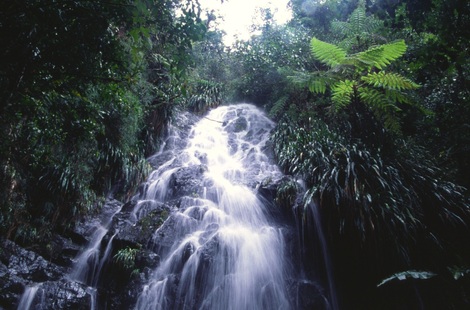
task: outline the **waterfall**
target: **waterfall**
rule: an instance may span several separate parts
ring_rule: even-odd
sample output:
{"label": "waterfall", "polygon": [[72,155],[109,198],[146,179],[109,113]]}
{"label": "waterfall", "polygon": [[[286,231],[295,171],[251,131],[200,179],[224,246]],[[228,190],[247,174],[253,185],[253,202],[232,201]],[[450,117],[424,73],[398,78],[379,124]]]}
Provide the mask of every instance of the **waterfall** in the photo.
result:
{"label": "waterfall", "polygon": [[16,309],[21,310],[25,310],[29,309],[33,306],[33,302],[34,300],[36,304],[34,306],[35,309],[45,309],[43,297],[42,295],[40,298],[36,298],[37,295],[39,290],[41,290],[41,283],[34,284],[36,285],[26,287],[24,292],[19,301],[18,308]]}
{"label": "waterfall", "polygon": [[[288,265],[285,261],[283,236],[280,228],[273,223],[266,206],[257,194],[257,185],[281,179],[282,174],[263,151],[270,132],[274,125],[264,114],[252,105],[241,104],[220,107],[211,111],[207,116],[195,124],[185,147],[157,169],[149,180],[146,193],[142,197],[143,201],[164,202],[185,188],[174,188],[171,177],[182,169],[194,169],[202,174],[199,188],[185,197],[178,210],[171,215],[171,221],[178,229],[178,239],[165,251],[161,250],[162,262],[153,272],[149,281],[143,287],[136,304],[135,309],[290,309],[286,280]],[[154,233],[154,241],[157,245],[164,234],[158,230]]]}
{"label": "waterfall", "polygon": [[101,254],[101,245],[105,236],[108,233],[109,227],[113,217],[120,211],[120,207],[116,210],[112,210],[111,214],[105,215],[103,220],[96,224],[95,230],[91,237],[91,240],[86,248],[75,258],[75,262],[69,277],[71,279],[96,288],[99,278],[101,272],[104,264],[108,259],[111,252],[112,241],[118,232],[117,230],[109,240],[105,250],[103,254]]}

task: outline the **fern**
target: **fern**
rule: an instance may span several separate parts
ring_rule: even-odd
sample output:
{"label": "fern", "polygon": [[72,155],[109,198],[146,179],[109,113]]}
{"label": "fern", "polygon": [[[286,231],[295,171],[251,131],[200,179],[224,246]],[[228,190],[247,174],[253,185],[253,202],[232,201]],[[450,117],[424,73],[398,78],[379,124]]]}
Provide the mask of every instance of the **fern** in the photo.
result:
{"label": "fern", "polygon": [[293,84],[300,87],[307,87],[311,92],[318,93],[325,93],[328,85],[331,79],[331,77],[328,73],[320,72],[309,73],[305,72],[301,72],[297,71],[291,75],[287,76],[288,80]]}
{"label": "fern", "polygon": [[331,25],[332,31],[340,34],[346,36],[350,36],[352,32],[351,29],[350,23],[336,20],[337,21],[332,21]]}
{"label": "fern", "polygon": [[419,85],[404,77],[398,74],[394,73],[387,73],[383,71],[379,72],[374,72],[362,77],[361,80],[372,86],[379,87],[388,88],[394,90],[408,90],[415,89],[419,88]]}
{"label": "fern", "polygon": [[346,56],[346,51],[342,49],[335,45],[321,41],[313,37],[311,41],[311,50],[314,57],[325,64],[331,67],[334,67],[341,64],[345,60]]}
{"label": "fern", "polygon": [[354,86],[355,85],[353,81],[349,80],[344,80],[337,83],[331,87],[332,91],[332,100],[335,106],[335,110],[339,110],[344,107],[348,105],[350,101],[353,94]]}
{"label": "fern", "polygon": [[326,78],[319,77],[315,79],[311,79],[308,86],[310,91],[314,93],[319,93],[323,94],[326,92],[327,80]]}
{"label": "fern", "polygon": [[395,42],[387,44],[376,46],[371,48],[366,51],[355,54],[351,56],[352,59],[356,59],[358,61],[357,66],[362,69],[363,68],[369,70],[373,68],[381,69],[400,57],[406,52],[406,45],[403,39]]}
{"label": "fern", "polygon": [[387,99],[384,93],[378,90],[372,88],[360,87],[358,89],[359,96],[362,101],[369,105],[374,105],[376,106],[387,103]]}
{"label": "fern", "polygon": [[368,44],[375,41],[378,36],[374,36],[383,25],[383,21],[372,16],[367,16],[364,3],[362,2],[351,14],[347,22],[339,21],[332,21],[331,26],[332,32],[340,35],[344,39],[337,45],[348,51],[357,45],[358,46],[365,43]]}
{"label": "fern", "polygon": [[392,103],[394,102],[387,94],[387,93],[376,89],[370,88],[359,87],[358,92],[361,100],[369,106],[373,112],[376,118],[382,121],[384,125],[384,127],[392,131],[398,132],[400,128],[400,124],[398,119],[395,113],[401,111],[399,107]]}
{"label": "fern", "polygon": [[275,118],[279,116],[284,110],[286,104],[289,98],[287,95],[285,95],[275,102],[269,112],[269,116]]}
{"label": "fern", "polygon": [[350,31],[351,32],[346,35],[352,35],[357,34],[363,30],[366,23],[366,14],[365,9],[363,5],[359,5],[351,14],[349,18]]}

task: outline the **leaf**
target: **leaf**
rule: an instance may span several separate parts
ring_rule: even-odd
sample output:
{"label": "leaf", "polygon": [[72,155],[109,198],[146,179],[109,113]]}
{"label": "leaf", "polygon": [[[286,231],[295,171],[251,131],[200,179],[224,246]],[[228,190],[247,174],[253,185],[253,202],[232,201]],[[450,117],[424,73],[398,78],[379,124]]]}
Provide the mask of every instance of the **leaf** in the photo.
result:
{"label": "leaf", "polygon": [[357,60],[356,64],[359,69],[365,69],[369,70],[375,67],[376,68],[381,69],[400,57],[405,53],[407,48],[404,40],[400,40],[395,42],[387,44],[376,46],[371,48],[366,51],[351,55],[351,59]]}
{"label": "leaf", "polygon": [[331,87],[332,91],[332,100],[335,105],[335,110],[339,110],[344,107],[348,105],[350,103],[352,94],[353,94],[353,89],[355,84],[353,81],[349,80],[345,80],[337,83]]}
{"label": "leaf", "polygon": [[396,273],[380,282],[377,286],[378,287],[379,287],[395,279],[397,279],[401,281],[404,280],[411,278],[416,279],[429,279],[437,275],[437,274],[428,271],[424,271],[408,270],[410,271],[405,271],[397,273]]}
{"label": "leaf", "polygon": [[321,41],[313,37],[311,41],[311,50],[314,57],[324,63],[332,67],[339,65],[343,62],[346,57],[346,51],[340,48],[335,45]]}
{"label": "leaf", "polygon": [[311,79],[309,82],[309,90],[314,93],[319,93],[323,94],[327,91],[326,90],[327,83],[325,78],[318,78],[316,79]]}
{"label": "leaf", "polygon": [[370,85],[377,87],[388,88],[395,90],[408,90],[415,89],[419,88],[419,85],[404,77],[396,73],[387,73],[383,71],[377,72],[370,73],[360,79]]}
{"label": "leaf", "polygon": [[366,20],[366,14],[364,6],[359,5],[351,14],[348,20],[350,25],[349,29],[352,33],[349,34],[356,34],[363,30]]}

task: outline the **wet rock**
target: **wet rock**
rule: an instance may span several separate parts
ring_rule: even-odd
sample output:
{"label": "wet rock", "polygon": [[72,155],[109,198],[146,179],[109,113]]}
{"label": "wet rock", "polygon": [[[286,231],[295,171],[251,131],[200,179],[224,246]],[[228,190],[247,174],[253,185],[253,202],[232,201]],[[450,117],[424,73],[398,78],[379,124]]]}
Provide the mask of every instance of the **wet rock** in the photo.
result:
{"label": "wet rock", "polygon": [[91,238],[97,227],[104,225],[110,220],[113,215],[123,207],[123,203],[117,200],[113,199],[107,199],[101,209],[101,213],[97,216],[90,216],[82,218],[79,222],[77,222],[73,230],[74,231],[69,232],[69,235],[73,241],[82,245],[86,245],[90,242]]}
{"label": "wet rock", "polygon": [[150,269],[154,269],[155,268],[159,265],[160,261],[160,256],[152,251],[144,249],[144,250],[139,251],[135,261],[136,267],[142,270],[146,269],[146,268]]}
{"label": "wet rock", "polygon": [[20,277],[16,275],[11,273],[8,267],[2,263],[0,263],[0,309],[16,309],[16,305],[20,296],[21,296],[24,290],[25,284],[25,280]]}
{"label": "wet rock", "polygon": [[130,245],[135,245],[132,247],[138,247],[138,245],[146,245],[151,241],[154,233],[165,221],[168,217],[170,213],[170,208],[166,205],[162,204],[154,205],[154,208],[150,208],[150,211],[147,210],[139,220],[135,221],[129,213],[125,214],[118,214],[115,218],[113,224],[113,231],[120,231],[115,238],[115,242]]}
{"label": "wet rock", "polygon": [[295,309],[304,310],[319,310],[330,309],[331,307],[329,304],[327,299],[323,293],[321,287],[315,283],[311,281],[297,281],[290,287],[291,295],[296,299],[293,303]]}
{"label": "wet rock", "polygon": [[184,196],[201,196],[202,192],[203,174],[207,171],[207,167],[204,165],[196,165],[188,167],[183,167],[177,170],[172,176],[169,183],[169,188],[170,188],[168,197],[172,199]]}
{"label": "wet rock", "polygon": [[68,269],[53,264],[34,252],[21,248],[13,242],[8,240],[3,240],[2,245],[0,269],[0,307],[7,309],[15,309],[23,294],[27,288],[36,285],[38,286],[36,296],[32,304],[33,306],[39,303],[44,303],[35,308],[42,309],[89,309],[90,305],[90,297],[83,285],[65,280]]}
{"label": "wet rock", "polygon": [[236,133],[247,130],[248,124],[248,122],[246,118],[242,116],[237,118],[233,121],[228,123],[228,124],[225,129],[226,130],[229,132],[233,132]]}
{"label": "wet rock", "polygon": [[39,282],[50,280],[56,280],[62,277],[65,271],[65,269],[49,262],[34,252],[23,249],[11,241],[5,239],[2,243],[3,250],[2,251],[3,255],[9,255],[9,258],[5,264],[8,268],[9,275],[13,275],[22,278],[26,281]]}
{"label": "wet rock", "polygon": [[82,284],[65,280],[59,280],[61,281],[46,282],[35,284],[37,290],[35,294],[31,296],[32,300],[30,309],[70,309],[87,310],[91,308],[92,300],[92,291]]}

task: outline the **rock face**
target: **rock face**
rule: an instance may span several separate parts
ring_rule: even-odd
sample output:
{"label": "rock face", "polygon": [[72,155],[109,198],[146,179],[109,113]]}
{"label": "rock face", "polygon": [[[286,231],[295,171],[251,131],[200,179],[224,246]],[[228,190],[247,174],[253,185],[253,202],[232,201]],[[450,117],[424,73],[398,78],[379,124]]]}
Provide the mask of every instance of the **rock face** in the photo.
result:
{"label": "rock face", "polygon": [[36,297],[32,296],[31,305],[32,309],[36,308],[41,309],[89,309],[90,305],[90,296],[87,292],[86,287],[81,284],[64,280],[64,276],[68,270],[45,259],[34,252],[23,249],[14,243],[8,240],[2,240],[2,246],[0,268],[0,307],[7,309],[17,309],[23,294],[32,288],[36,289]]}

